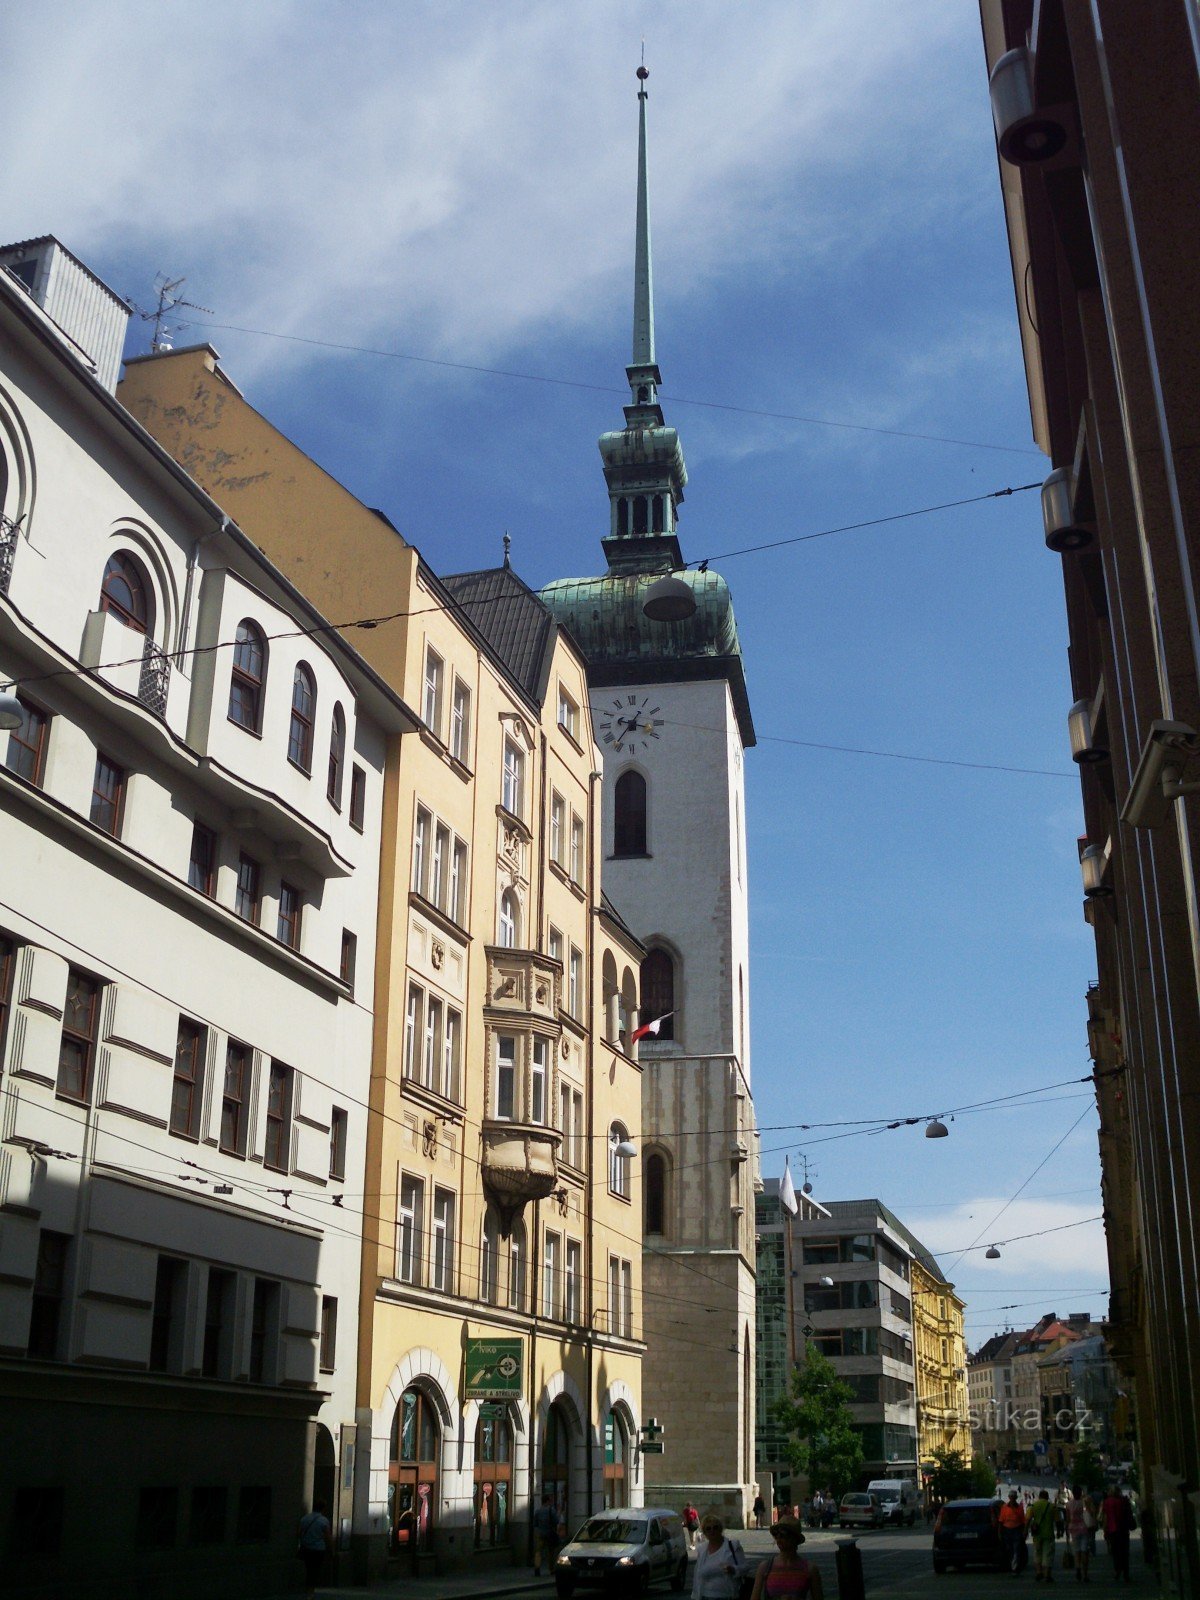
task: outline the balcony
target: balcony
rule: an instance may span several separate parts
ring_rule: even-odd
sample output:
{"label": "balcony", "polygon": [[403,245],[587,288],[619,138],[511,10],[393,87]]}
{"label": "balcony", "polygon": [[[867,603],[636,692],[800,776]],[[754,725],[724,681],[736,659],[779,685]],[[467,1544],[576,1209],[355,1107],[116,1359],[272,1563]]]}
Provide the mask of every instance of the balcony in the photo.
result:
{"label": "balcony", "polygon": [[20,533],[19,524],[0,514],[0,593],[7,594],[9,588],[14,558]]}
{"label": "balcony", "polygon": [[503,1235],[507,1237],[517,1216],[529,1202],[546,1198],[559,1184],[557,1157],[563,1139],[558,1130],[544,1124],[515,1122],[489,1118],[482,1124],[482,1176],[484,1185],[498,1212]]}

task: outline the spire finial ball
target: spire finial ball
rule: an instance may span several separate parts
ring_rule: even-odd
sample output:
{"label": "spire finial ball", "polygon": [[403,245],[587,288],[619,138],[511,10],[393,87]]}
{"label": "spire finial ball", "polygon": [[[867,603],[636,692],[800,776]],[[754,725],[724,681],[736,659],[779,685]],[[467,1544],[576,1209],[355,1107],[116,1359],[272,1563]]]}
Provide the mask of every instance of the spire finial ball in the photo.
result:
{"label": "spire finial ball", "polygon": [[639,80],[645,81],[649,75],[649,70],[644,65],[640,65],[636,70],[636,75]]}

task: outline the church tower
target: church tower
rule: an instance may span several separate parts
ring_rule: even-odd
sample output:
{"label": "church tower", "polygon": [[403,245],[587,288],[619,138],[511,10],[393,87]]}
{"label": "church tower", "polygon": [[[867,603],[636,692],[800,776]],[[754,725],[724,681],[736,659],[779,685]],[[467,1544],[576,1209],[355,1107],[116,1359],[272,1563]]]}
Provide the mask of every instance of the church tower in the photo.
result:
{"label": "church tower", "polygon": [[[743,754],[755,741],[731,596],[719,573],[685,568],[676,528],[688,477],[678,433],[663,420],[655,342],[646,141],[647,71],[641,66],[632,355],[624,427],[599,439],[610,509],[604,576],[557,580],[541,595],[586,655],[594,716],[603,750],[604,890],[646,947],[637,1023],[653,1027],[638,1045],[642,1067],[641,1218],[631,1217],[630,1233],[643,1233],[643,1414],[663,1424],[663,1453],[642,1455],[644,1499],[716,1509],[728,1525],[741,1525],[754,1495],[754,1192],[759,1180],[750,1075],[748,926]],[[636,1019],[621,1015],[628,1051]]]}

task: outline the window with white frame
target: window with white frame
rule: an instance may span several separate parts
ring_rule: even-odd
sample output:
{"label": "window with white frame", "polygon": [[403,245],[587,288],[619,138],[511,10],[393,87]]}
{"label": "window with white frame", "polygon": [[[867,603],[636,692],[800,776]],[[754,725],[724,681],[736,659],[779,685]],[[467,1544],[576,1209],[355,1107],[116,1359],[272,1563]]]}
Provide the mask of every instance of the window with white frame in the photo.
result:
{"label": "window with white frame", "polygon": [[562,964],[564,959],[564,940],[561,932],[551,924],[548,929],[547,944],[548,957]]}
{"label": "window with white frame", "polygon": [[423,1182],[418,1178],[403,1174],[401,1179],[397,1227],[397,1277],[402,1283],[417,1284],[421,1282],[421,1244],[423,1224]]}
{"label": "window with white frame", "polygon": [[572,1133],[574,1157],[574,1165],[581,1170],[584,1166],[584,1136],[583,1097],[581,1091],[575,1090],[572,1094]]}
{"label": "window with white frame", "polygon": [[579,885],[583,882],[585,859],[584,836],[584,824],[578,816],[572,812],[570,846],[570,861],[569,870],[572,881]]}
{"label": "window with white frame", "polygon": [[608,1316],[609,1332],[615,1335],[621,1334],[620,1317],[620,1260],[615,1256],[609,1255],[609,1293]]}
{"label": "window with white frame", "polygon": [[448,900],[446,911],[453,921],[465,927],[466,919],[467,869],[467,846],[462,840],[454,840],[451,862]]}
{"label": "window with white frame", "polygon": [[632,1338],[632,1263],[614,1256],[609,1257],[609,1326],[612,1333],[621,1337]]}
{"label": "window with white frame", "polygon": [[545,1245],[543,1267],[542,1311],[544,1316],[557,1320],[560,1315],[560,1236],[554,1233],[547,1232],[545,1236]]}
{"label": "window with white frame", "polygon": [[418,984],[409,983],[404,1030],[404,1077],[458,1104],[460,1099],[462,1024],[461,1013],[435,995],[429,994]]}
{"label": "window with white frame", "polygon": [[629,1140],[626,1128],[620,1122],[613,1122],[609,1131],[609,1188],[614,1195],[626,1199],[630,1198],[631,1180],[631,1163],[629,1154],[621,1148]]}
{"label": "window with white frame", "polygon": [[582,954],[577,947],[572,946],[570,951],[568,993],[568,1012],[577,1020],[582,1020],[583,998],[582,967]]}
{"label": "window with white frame", "polygon": [[417,806],[414,824],[411,889],[461,926],[466,908],[467,878],[467,844],[425,806]]}
{"label": "window with white frame", "polygon": [[441,1044],[443,1007],[441,1001],[432,996],[426,996],[421,1072],[421,1081],[427,1088],[434,1088],[437,1083]]}
{"label": "window with white frame", "polygon": [[480,1248],[480,1274],[479,1291],[481,1300],[489,1305],[497,1302],[499,1250],[499,1228],[497,1215],[493,1206],[489,1203],[485,1210],[481,1225]]}
{"label": "window with white frame", "polygon": [[435,826],[430,862],[428,899],[439,907],[443,905],[448,887],[449,859],[451,852],[449,829],[442,823]]}
{"label": "window with white frame", "polygon": [[559,1082],[559,1108],[560,1130],[563,1134],[562,1159],[569,1164],[579,1168],[583,1166],[582,1135],[583,1123],[583,1094],[566,1082]]}
{"label": "window with white frame", "polygon": [[414,1079],[418,1076],[418,1043],[422,1010],[423,992],[418,986],[410,983],[408,992],[405,1025],[404,1060],[404,1077]]}
{"label": "window with white frame", "polygon": [[560,683],[558,694],[558,723],[577,743],[579,738],[579,707]]}
{"label": "window with white frame", "polygon": [[550,816],[550,855],[553,862],[562,868],[566,869],[566,803],[562,796],[556,792],[552,794]]}
{"label": "window with white frame", "polygon": [[564,1284],[564,1319],[571,1324],[580,1322],[582,1266],[582,1247],[579,1241],[568,1239],[566,1242]]}
{"label": "window with white frame", "polygon": [[509,1268],[508,1301],[510,1308],[520,1311],[526,1309],[527,1239],[524,1223],[518,1220],[514,1222],[509,1242]]}
{"label": "window with white frame", "polygon": [[513,1035],[498,1034],[495,1038],[496,1061],[495,1117],[499,1120],[514,1120],[516,1113],[516,1062],[517,1040]]}
{"label": "window with white frame", "polygon": [[442,1292],[453,1292],[453,1276],[455,1232],[456,1198],[453,1192],[442,1188],[435,1188],[434,1195],[431,1234],[431,1287]]}
{"label": "window with white frame", "polygon": [[499,906],[498,921],[498,942],[502,947],[515,948],[519,938],[520,914],[519,902],[515,891],[508,889],[502,893]]}
{"label": "window with white frame", "polygon": [[542,1125],[546,1120],[548,1043],[545,1038],[535,1037],[532,1042],[531,1078],[530,1083],[530,1121]]}
{"label": "window with white frame", "polygon": [[504,744],[502,784],[502,807],[515,816],[523,816],[524,802],[524,780],[525,760],[524,753],[513,739],[506,738]]}
{"label": "window with white frame", "polygon": [[414,892],[424,895],[427,882],[430,841],[433,826],[431,813],[424,806],[418,806],[415,820],[413,842],[412,875],[411,886]]}
{"label": "window with white frame", "polygon": [[438,1086],[443,1097],[458,1103],[461,1054],[462,1018],[457,1010],[447,1007],[441,1054],[441,1080]]}
{"label": "window with white frame", "polygon": [[426,652],[423,695],[423,719],[428,727],[440,737],[442,724],[444,669],[443,659],[433,648],[427,646]]}

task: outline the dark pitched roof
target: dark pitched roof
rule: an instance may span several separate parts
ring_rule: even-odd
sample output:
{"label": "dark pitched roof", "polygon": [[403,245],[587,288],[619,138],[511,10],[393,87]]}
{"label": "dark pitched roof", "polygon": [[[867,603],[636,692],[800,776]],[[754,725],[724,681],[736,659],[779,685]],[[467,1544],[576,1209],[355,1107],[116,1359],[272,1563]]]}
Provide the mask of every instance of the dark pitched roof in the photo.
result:
{"label": "dark pitched roof", "polygon": [[508,566],[445,577],[440,581],[503,662],[526,695],[540,706],[544,698],[556,628],[550,609]]}
{"label": "dark pitched roof", "polygon": [[606,891],[602,887],[601,894],[601,910],[616,925],[636,944],[640,946],[642,942],[639,937],[632,929],[626,920],[617,909]]}

